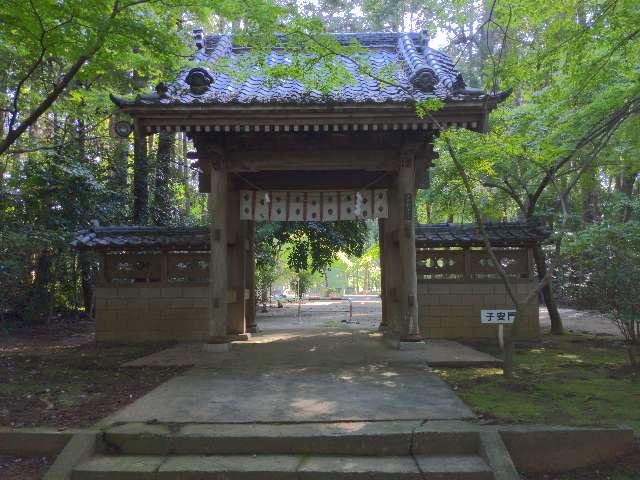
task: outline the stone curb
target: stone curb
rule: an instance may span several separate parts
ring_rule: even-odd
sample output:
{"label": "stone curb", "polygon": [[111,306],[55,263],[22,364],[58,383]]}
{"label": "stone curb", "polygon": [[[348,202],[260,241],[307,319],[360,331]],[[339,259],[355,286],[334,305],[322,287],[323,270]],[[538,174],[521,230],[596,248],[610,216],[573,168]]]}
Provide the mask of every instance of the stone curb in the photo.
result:
{"label": "stone curb", "polygon": [[95,432],[94,430],[82,429],[77,429],[59,430],[51,428],[25,428],[13,429],[4,427],[0,427],[0,455],[28,457],[45,456],[55,455],[61,452],[74,435],[78,433]]}
{"label": "stone curb", "polygon": [[43,478],[43,480],[70,480],[73,469],[83,461],[92,456],[96,452],[97,433],[79,433],[74,435],[56,459]]}

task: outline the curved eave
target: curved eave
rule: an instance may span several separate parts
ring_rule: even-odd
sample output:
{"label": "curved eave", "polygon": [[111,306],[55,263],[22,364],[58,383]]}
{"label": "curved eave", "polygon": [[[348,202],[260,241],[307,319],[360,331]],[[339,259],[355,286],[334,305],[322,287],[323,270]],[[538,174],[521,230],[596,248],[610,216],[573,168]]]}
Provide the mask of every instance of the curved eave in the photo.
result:
{"label": "curved eave", "polygon": [[[132,113],[157,110],[157,109],[177,111],[216,111],[246,109],[272,111],[276,109],[301,110],[369,109],[374,108],[414,108],[415,102],[411,101],[395,102],[333,102],[272,102],[264,103],[240,102],[206,103],[194,102],[188,103],[180,102],[144,101],[139,98],[129,99],[111,94],[110,98],[117,107],[128,113]],[[445,100],[445,109],[449,106],[480,106],[492,109],[505,100],[511,93],[512,89],[494,94],[485,94],[473,96],[456,95],[463,98],[454,98]]]}
{"label": "curved eave", "polygon": [[241,103],[195,104],[144,103],[111,97],[121,110],[134,118],[138,129],[143,135],[163,131],[206,132],[239,132],[322,131],[430,130],[451,127],[460,127],[478,131],[486,130],[488,113],[505,99],[507,95],[491,95],[480,98],[468,97],[447,101],[442,109],[433,113],[432,117],[418,118],[413,102],[361,103],[311,103],[299,104],[285,103],[245,104]]}

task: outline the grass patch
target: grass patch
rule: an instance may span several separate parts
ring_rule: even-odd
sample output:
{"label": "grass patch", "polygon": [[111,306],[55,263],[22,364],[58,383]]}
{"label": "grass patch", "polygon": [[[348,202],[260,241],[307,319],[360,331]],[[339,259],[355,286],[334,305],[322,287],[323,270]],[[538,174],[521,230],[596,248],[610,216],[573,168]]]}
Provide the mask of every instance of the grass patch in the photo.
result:
{"label": "grass patch", "polygon": [[[579,426],[628,426],[640,432],[640,375],[629,368],[626,354],[617,342],[592,337],[567,335],[562,337],[548,337],[539,345],[519,348],[516,355],[516,378],[511,382],[504,381],[500,368],[475,368],[441,369],[436,372],[450,383],[463,400],[478,414],[489,419],[507,423],[530,423],[559,424]],[[489,351],[495,355],[499,352]]]}

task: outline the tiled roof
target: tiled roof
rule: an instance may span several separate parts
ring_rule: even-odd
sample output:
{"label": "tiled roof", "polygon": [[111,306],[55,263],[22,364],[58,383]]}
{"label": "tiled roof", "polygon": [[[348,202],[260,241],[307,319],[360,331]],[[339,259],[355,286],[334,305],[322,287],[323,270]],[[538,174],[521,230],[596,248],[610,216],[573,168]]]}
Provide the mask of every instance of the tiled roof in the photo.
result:
{"label": "tiled roof", "polygon": [[114,249],[143,249],[148,248],[170,250],[209,250],[209,229],[205,227],[158,227],[136,226],[119,226],[115,227],[103,226],[95,226],[90,229],[79,232],[72,242],[72,246],[83,249],[99,249],[103,248]]}
{"label": "tiled roof", "polygon": [[[231,35],[207,35],[195,31],[197,51],[194,59],[200,66],[181,72],[173,83],[159,85],[154,93],[138,96],[133,102],[113,97],[119,106],[144,105],[250,105],[369,104],[405,104],[430,98],[438,98],[449,102],[475,100],[487,98],[481,90],[467,87],[449,56],[428,46],[428,36],[412,33],[338,33],[332,35],[344,46],[356,41],[368,50],[368,62],[373,72],[392,69],[394,80],[399,86],[383,84],[370,76],[360,72],[353,60],[346,58],[339,59],[354,77],[355,82],[326,93],[306,90],[300,82],[289,80],[267,82],[261,75],[250,76],[242,81],[232,78],[215,67],[223,59],[227,66],[239,65],[248,48],[234,45]],[[267,55],[267,63],[272,66],[289,63],[292,57],[282,49],[277,47]]]}
{"label": "tiled roof", "polygon": [[[422,224],[416,226],[416,244],[417,248],[426,247],[471,246],[485,246],[482,237],[476,224],[450,224]],[[519,246],[530,245],[544,241],[549,237],[550,233],[547,229],[537,224],[521,222],[502,222],[485,224],[485,229],[493,246]]]}
{"label": "tiled roof", "polygon": [[[209,250],[209,231],[207,227],[161,227],[129,226],[109,227],[95,226],[92,228],[78,233],[72,245],[77,248],[100,249],[119,249]],[[482,239],[475,224],[455,225],[451,224],[416,225],[416,247],[455,246],[483,246]],[[529,245],[544,241],[551,233],[541,226],[528,223],[490,223],[485,226],[493,246],[516,246]]]}

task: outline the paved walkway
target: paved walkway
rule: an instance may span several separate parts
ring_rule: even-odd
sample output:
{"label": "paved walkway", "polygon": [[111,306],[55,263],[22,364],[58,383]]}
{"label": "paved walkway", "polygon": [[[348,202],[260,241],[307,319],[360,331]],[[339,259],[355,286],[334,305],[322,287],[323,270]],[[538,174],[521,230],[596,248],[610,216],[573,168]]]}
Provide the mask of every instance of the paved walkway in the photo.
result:
{"label": "paved walkway", "polygon": [[348,421],[366,420],[462,419],[472,417],[471,412],[445,382],[431,372],[425,360],[425,351],[396,351],[383,344],[380,337],[365,330],[324,329],[320,330],[276,331],[259,335],[252,342],[236,343],[229,353],[207,353],[208,361],[167,382],[107,419],[105,423],[138,421],[225,423]]}

